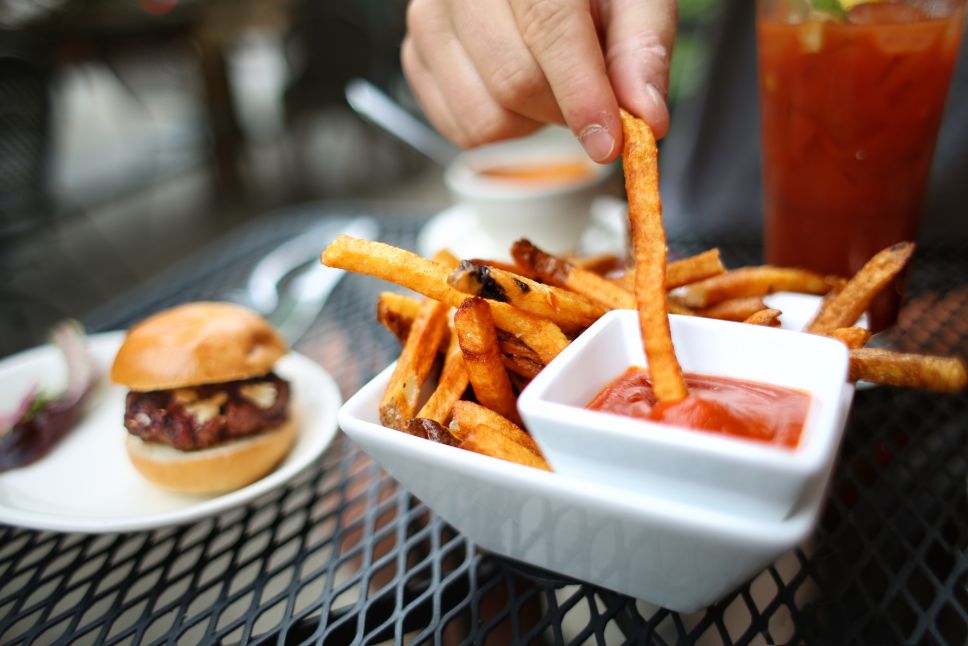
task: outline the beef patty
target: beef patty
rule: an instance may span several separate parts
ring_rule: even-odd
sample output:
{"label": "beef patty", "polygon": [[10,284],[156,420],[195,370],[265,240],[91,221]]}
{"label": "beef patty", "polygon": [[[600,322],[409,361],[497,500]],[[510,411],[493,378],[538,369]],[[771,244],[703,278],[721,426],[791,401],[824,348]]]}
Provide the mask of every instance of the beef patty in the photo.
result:
{"label": "beef patty", "polygon": [[265,376],[230,382],[148,392],[131,392],[127,394],[124,424],[128,431],[145,441],[165,444],[184,451],[205,449],[224,441],[249,436],[280,425],[287,420],[290,389],[289,383],[272,372]]}

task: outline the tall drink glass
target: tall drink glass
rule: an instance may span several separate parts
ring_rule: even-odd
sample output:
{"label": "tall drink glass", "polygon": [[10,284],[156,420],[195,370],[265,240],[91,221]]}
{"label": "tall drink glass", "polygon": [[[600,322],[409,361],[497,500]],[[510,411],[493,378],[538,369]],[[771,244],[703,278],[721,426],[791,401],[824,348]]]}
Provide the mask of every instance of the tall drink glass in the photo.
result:
{"label": "tall drink glass", "polygon": [[[934,148],[964,23],[965,0],[891,0],[872,2],[853,0],[758,0],[757,16],[765,217],[765,256],[770,263],[847,276],[858,270],[873,254],[895,242],[915,239]],[[873,304],[870,314],[875,331],[890,325],[896,317],[900,294],[897,284]]]}

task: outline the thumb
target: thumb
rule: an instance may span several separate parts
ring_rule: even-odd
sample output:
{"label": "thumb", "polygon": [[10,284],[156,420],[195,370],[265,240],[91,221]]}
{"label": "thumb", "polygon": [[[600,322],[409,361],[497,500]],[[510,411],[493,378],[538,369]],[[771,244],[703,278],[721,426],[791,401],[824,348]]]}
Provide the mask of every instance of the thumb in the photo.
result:
{"label": "thumb", "polygon": [[610,82],[620,105],[646,122],[652,129],[657,139],[663,137],[669,129],[669,114],[666,102],[670,60],[674,43],[677,17],[677,0],[612,0],[604,3],[601,28],[604,32],[606,65]]}

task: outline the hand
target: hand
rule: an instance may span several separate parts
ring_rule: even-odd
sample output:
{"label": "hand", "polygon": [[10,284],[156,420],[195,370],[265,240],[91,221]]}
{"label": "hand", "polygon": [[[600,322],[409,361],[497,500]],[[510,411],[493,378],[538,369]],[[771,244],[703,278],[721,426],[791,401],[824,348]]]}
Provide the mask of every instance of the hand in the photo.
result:
{"label": "hand", "polygon": [[549,123],[565,124],[573,131],[591,158],[602,163],[613,161],[623,149],[619,105],[647,121],[658,138],[667,133],[669,118],[665,100],[677,14],[676,0],[411,0],[407,14],[408,33],[402,45],[402,67],[424,112],[441,133],[463,148],[527,134]]}

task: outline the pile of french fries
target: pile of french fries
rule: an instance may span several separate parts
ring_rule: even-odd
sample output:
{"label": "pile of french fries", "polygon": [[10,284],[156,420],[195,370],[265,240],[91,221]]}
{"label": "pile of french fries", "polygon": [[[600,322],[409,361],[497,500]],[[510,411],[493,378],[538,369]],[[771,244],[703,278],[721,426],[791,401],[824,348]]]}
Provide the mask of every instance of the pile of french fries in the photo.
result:
{"label": "pile of french fries", "polygon": [[[900,243],[880,252],[849,280],[799,269],[767,266],[726,269],[717,248],[667,264],[665,235],[662,227],[655,139],[644,122],[622,112],[625,145],[623,155],[635,265],[624,272],[615,270],[623,264],[617,257],[566,257],[549,254],[523,238],[510,248],[513,264],[485,259],[459,260],[446,250],[429,259],[383,243],[340,236],[320,256],[324,265],[381,278],[423,295],[422,300],[390,291],[379,295],[376,317],[404,346],[379,408],[383,425],[437,442],[550,471],[550,467],[520,421],[516,406],[517,393],[575,338],[607,311],[614,309],[638,309],[649,369],[657,399],[662,402],[680,401],[688,394],[669,334],[669,313],[715,318],[778,327],[783,312],[765,306],[763,297],[778,290],[823,295],[822,306],[806,332],[838,338],[850,348],[850,379],[946,392],[958,391],[966,385],[966,371],[962,360],[865,348],[871,333],[855,324],[874,298],[906,265],[914,251],[913,243]],[[427,385],[434,385],[428,399],[421,401]]]}

